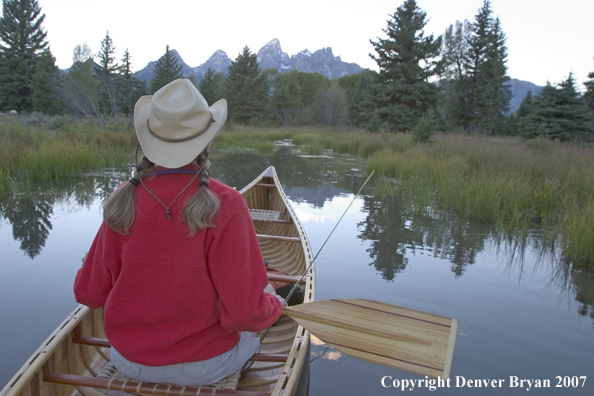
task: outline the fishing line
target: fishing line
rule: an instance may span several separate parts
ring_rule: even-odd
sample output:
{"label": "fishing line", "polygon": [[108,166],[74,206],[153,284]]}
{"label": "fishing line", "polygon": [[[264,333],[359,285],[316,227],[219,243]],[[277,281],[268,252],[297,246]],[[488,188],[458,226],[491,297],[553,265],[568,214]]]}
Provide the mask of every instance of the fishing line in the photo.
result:
{"label": "fishing line", "polygon": [[287,301],[288,301],[297,288],[300,282],[302,281],[324,247],[350,208],[360,194],[362,190],[374,174],[374,169],[372,171],[366,180],[360,188],[353,199],[344,212],[320,248],[314,257],[310,264],[306,269],[300,279],[295,284],[285,299]]}

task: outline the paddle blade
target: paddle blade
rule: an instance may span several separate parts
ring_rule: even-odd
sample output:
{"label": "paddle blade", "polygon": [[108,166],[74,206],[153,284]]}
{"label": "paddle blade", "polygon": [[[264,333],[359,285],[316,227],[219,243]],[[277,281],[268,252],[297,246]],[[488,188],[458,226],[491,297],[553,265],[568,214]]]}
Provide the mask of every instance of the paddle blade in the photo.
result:
{"label": "paddle blade", "polygon": [[282,308],[284,312],[317,337],[336,349],[353,357],[373,363],[433,378],[448,378],[450,370],[457,328],[457,323],[455,319],[371,300],[357,299],[334,299],[313,302],[296,306]]}

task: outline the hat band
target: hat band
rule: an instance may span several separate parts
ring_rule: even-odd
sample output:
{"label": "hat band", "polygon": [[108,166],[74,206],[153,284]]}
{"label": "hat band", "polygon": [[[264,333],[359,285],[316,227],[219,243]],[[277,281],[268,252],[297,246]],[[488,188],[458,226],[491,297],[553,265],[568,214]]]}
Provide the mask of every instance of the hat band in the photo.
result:
{"label": "hat band", "polygon": [[194,134],[187,137],[181,138],[169,138],[163,137],[159,135],[150,128],[149,119],[147,119],[147,126],[149,131],[151,135],[160,140],[167,142],[173,143],[184,142],[195,138],[201,135],[206,132],[215,121],[211,112],[210,114],[210,119],[207,124],[205,128],[199,131]]}

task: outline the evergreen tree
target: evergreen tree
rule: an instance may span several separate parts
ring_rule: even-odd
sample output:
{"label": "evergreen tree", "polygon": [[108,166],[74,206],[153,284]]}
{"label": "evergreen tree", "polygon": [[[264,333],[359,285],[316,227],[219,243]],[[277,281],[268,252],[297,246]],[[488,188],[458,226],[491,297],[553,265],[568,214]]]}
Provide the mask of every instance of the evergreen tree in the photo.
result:
{"label": "evergreen tree", "polygon": [[378,82],[378,73],[367,68],[361,72],[356,74],[344,76],[337,80],[346,93],[348,114],[349,122],[354,125],[367,126],[369,119],[364,105],[371,102],[371,87]]}
{"label": "evergreen tree", "polygon": [[311,125],[316,123],[316,119],[320,114],[316,114],[316,110],[319,106],[319,100],[321,91],[329,87],[330,82],[326,77],[319,73],[310,73],[294,70],[290,72],[277,75],[274,81],[271,101],[272,111],[277,120],[283,125]]}
{"label": "evergreen tree", "polygon": [[267,77],[260,72],[257,55],[251,52],[246,45],[243,50],[229,66],[225,89],[229,108],[229,115],[230,119],[236,122],[244,124],[251,122],[261,122],[266,116],[267,102],[269,89]]}
{"label": "evergreen tree", "polygon": [[419,8],[414,0],[407,0],[396,11],[387,22],[388,26],[383,31],[388,35],[387,39],[378,38],[377,42],[371,41],[378,56],[371,55],[378,65],[380,70],[379,75],[380,83],[374,86],[373,96],[375,100],[366,107],[381,119],[382,123],[392,130],[399,131],[411,130],[416,124],[419,118],[430,108],[435,106],[438,96],[438,88],[428,80],[439,72],[440,64],[434,60],[440,53],[441,37],[434,39],[433,35],[425,36],[424,29],[427,23],[426,13]]}
{"label": "evergreen tree", "polygon": [[540,96],[533,100],[533,108],[526,118],[524,132],[526,137],[530,138],[538,136],[543,136],[552,139],[557,139],[562,141],[575,140],[581,140],[588,131],[586,124],[588,120],[587,112],[587,108],[583,100],[579,96],[575,86],[575,80],[571,72],[567,79],[560,83],[555,87],[549,83],[541,91]]}
{"label": "evergreen tree", "polygon": [[182,67],[179,63],[178,60],[170,49],[167,44],[165,53],[157,62],[154,69],[154,76],[149,83],[149,92],[153,94],[162,87],[171,82],[182,77]]}
{"label": "evergreen tree", "polygon": [[195,75],[192,73],[193,74],[189,74],[186,78],[187,79],[197,88],[198,88],[198,86]]}
{"label": "evergreen tree", "polygon": [[32,92],[32,110],[48,114],[56,114],[62,111],[62,104],[59,98],[58,92],[60,80],[60,73],[58,68],[55,64],[55,59],[48,48],[42,52],[36,61],[35,70],[32,76],[31,82]]}
{"label": "evergreen tree", "polygon": [[513,115],[513,120],[511,124],[513,129],[512,133],[522,136],[527,137],[531,134],[531,130],[530,123],[534,114],[535,110],[535,100],[533,96],[531,91],[528,91],[522,102],[516,111]]}
{"label": "evergreen tree", "polygon": [[145,83],[134,76],[132,72],[132,59],[127,48],[121,60],[121,65],[119,69],[118,84],[118,95],[124,114],[129,115],[133,114],[135,104],[140,97],[145,93]]}
{"label": "evergreen tree", "polygon": [[510,88],[507,84],[511,78],[507,75],[507,57],[506,38],[501,28],[500,18],[496,18],[492,26],[489,36],[489,45],[486,52],[486,60],[481,77],[481,84],[484,85],[483,97],[481,101],[482,107],[479,112],[480,116],[479,123],[483,131],[489,134],[497,134],[503,132],[506,116],[509,112],[509,102],[512,96]]}
{"label": "evergreen tree", "polygon": [[444,34],[442,53],[442,59],[444,66],[440,75],[440,85],[444,93],[442,105],[446,114],[446,119],[450,128],[456,128],[468,121],[466,116],[469,112],[467,97],[469,91],[470,81],[467,75],[465,66],[470,54],[469,40],[470,30],[469,22],[465,20],[464,22],[456,21],[455,25],[450,25]]}
{"label": "evergreen tree", "polygon": [[118,99],[117,75],[119,70],[119,66],[115,61],[115,48],[108,31],[105,37],[101,42],[101,47],[96,56],[97,62],[94,68],[94,72],[100,83],[100,104],[101,110],[105,113],[109,113],[114,118],[114,122],[121,103]]}
{"label": "evergreen tree", "polygon": [[509,80],[506,63],[507,59],[506,37],[502,30],[499,18],[493,19],[491,6],[489,0],[485,0],[483,6],[475,17],[475,21],[470,24],[470,35],[468,39],[469,55],[464,65],[465,73],[467,79],[466,96],[463,101],[465,105],[461,113],[460,123],[465,130],[479,130],[491,134],[499,132],[503,123],[504,113],[509,112],[509,101],[511,97],[511,91],[505,83]]}
{"label": "evergreen tree", "polygon": [[211,105],[222,98],[223,98],[224,81],[224,77],[223,73],[217,73],[209,67],[205,73],[200,81],[199,90],[209,105]]}
{"label": "evergreen tree", "polygon": [[31,82],[35,67],[36,59],[48,46],[46,39],[46,32],[41,27],[46,15],[41,13],[41,9],[36,0],[2,0],[2,17],[0,21],[0,109],[15,110],[19,111],[32,109],[33,105]]}

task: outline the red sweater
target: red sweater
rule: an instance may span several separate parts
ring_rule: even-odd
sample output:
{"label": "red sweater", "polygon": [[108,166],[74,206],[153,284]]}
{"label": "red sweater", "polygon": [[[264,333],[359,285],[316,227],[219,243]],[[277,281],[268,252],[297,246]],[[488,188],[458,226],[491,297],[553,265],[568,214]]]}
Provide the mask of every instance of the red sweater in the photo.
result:
{"label": "red sweater", "polygon": [[[90,249],[84,265],[77,273],[74,288],[76,300],[94,309],[104,307],[104,329],[108,339],[117,351],[130,361],[149,366],[158,366],[205,360],[219,355],[233,348],[239,341],[241,331],[260,331],[273,323],[281,316],[282,306],[278,299],[263,291],[268,282],[262,256],[252,222],[243,197],[235,190],[211,178],[208,188],[220,198],[221,210],[216,220],[216,227],[202,230],[192,237],[188,225],[182,222],[182,208],[198,187],[197,180],[178,197],[170,208],[172,220],[167,219],[164,208],[140,183],[136,189],[136,214],[133,226],[129,235],[118,234],[103,223]],[[144,180],[147,187],[167,206],[189,182],[194,174],[167,174]]]}

